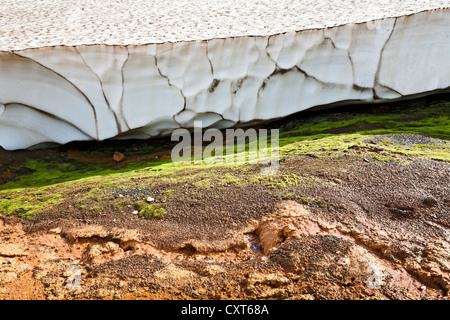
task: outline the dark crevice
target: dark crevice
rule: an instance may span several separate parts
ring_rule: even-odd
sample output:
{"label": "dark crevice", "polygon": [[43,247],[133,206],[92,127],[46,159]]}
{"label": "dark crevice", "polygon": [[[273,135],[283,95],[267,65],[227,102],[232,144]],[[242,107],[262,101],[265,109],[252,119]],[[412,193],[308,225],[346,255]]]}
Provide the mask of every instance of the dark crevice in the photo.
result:
{"label": "dark crevice", "polygon": [[311,75],[302,69],[297,65],[294,68],[305,76],[305,78],[310,78],[314,80],[320,84],[324,86],[329,86],[331,85],[345,88],[347,86],[342,84],[336,83],[329,83],[321,80],[316,77]]}
{"label": "dark crevice", "polygon": [[103,97],[108,108],[112,113],[114,116],[115,121],[118,133],[120,134],[122,132],[121,127],[116,114],[115,112],[112,108],[108,99],[104,91],[103,84],[102,80],[100,78],[87,63],[79,51],[77,47],[74,47],[81,59],[86,66],[95,76],[98,80],[100,84],[100,89],[101,87]]}
{"label": "dark crevice", "polygon": [[380,97],[376,91],[377,87],[380,88],[390,91],[394,92],[394,93],[399,95],[401,97],[405,96],[398,91],[392,88],[385,85],[382,85],[378,83],[376,83],[373,89],[374,94],[374,98],[376,97],[378,99],[384,99]]}
{"label": "dark crevice", "polygon": [[208,42],[207,44],[206,42],[206,56],[208,61],[210,65],[211,74],[214,78],[214,70],[213,65],[209,56]]}
{"label": "dark crevice", "polygon": [[156,55],[154,56],[155,62],[155,66],[159,73],[161,77],[167,80],[169,86],[176,88],[180,93],[183,98],[184,102],[184,104],[182,109],[180,112],[186,109],[186,98],[181,88],[179,88],[171,83],[169,77],[163,74],[159,67],[158,66],[158,60]]}
{"label": "dark crevice", "polygon": [[323,43],[327,40],[330,41],[330,42],[334,49],[338,49],[333,40],[332,39],[332,38],[325,36],[324,36],[323,40],[322,44]]}
{"label": "dark crevice", "polygon": [[394,21],[391,32],[385,42],[381,50],[380,51],[380,55],[376,71],[375,75],[374,84],[374,100],[377,96],[378,97],[375,90],[376,85],[379,85],[379,75],[381,67],[383,56],[384,51],[392,36],[395,30],[395,29],[397,22],[397,18],[394,18]]}
{"label": "dark crevice", "polygon": [[127,57],[123,64],[121,68],[122,86],[122,90],[121,94],[120,103],[119,108],[120,106],[120,113],[121,117],[125,123],[126,127],[130,130],[131,129],[125,116],[123,109],[124,89],[125,88],[124,85],[125,81],[124,76],[124,70],[125,66],[129,59],[130,55],[128,48],[129,47],[125,47],[125,48],[127,51]]}

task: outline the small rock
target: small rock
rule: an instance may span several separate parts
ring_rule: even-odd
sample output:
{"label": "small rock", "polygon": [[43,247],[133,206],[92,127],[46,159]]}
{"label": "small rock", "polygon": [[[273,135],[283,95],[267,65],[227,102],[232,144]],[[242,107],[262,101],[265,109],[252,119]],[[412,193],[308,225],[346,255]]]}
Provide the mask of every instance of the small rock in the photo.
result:
{"label": "small rock", "polygon": [[113,156],[114,161],[119,162],[123,161],[125,159],[125,155],[119,152],[115,152]]}
{"label": "small rock", "polygon": [[49,230],[49,233],[60,234],[62,230],[60,229],[62,228],[59,227]]}
{"label": "small rock", "polygon": [[309,153],[304,155],[312,158],[320,158],[318,156],[314,154]]}
{"label": "small rock", "polygon": [[201,274],[205,276],[214,276],[218,274],[226,272],[226,271],[223,267],[216,265],[206,265],[200,272]]}
{"label": "small rock", "polygon": [[371,152],[380,153],[378,152],[384,151],[384,149],[379,147],[373,146],[371,146],[366,149],[370,152]]}
{"label": "small rock", "polygon": [[414,213],[414,208],[410,207],[398,207],[400,208],[393,207],[395,208],[390,208],[389,211],[393,214],[400,217],[411,217]]}
{"label": "small rock", "polygon": [[275,289],[269,289],[263,292],[259,297],[263,299],[267,299],[271,298],[274,299],[278,299],[283,298],[287,296],[287,292],[286,289],[277,288]]}
{"label": "small rock", "polygon": [[315,297],[313,295],[309,294],[298,294],[300,295],[295,295],[288,298],[288,300],[315,300]]}
{"label": "small rock", "polygon": [[12,282],[18,278],[17,274],[13,272],[3,272],[1,273],[0,274],[0,285],[6,284],[7,283]]}
{"label": "small rock", "polygon": [[353,145],[347,148],[350,150],[354,150],[359,151],[361,148],[357,145]]}
{"label": "small rock", "polygon": [[18,261],[14,258],[0,258],[0,286],[7,283],[11,282],[19,278],[23,275],[31,270],[31,267],[26,263]]}
{"label": "small rock", "polygon": [[248,284],[252,286],[263,284],[264,285],[268,285],[274,287],[278,287],[290,284],[290,280],[284,276],[276,273],[266,274],[254,273],[250,275],[249,276],[247,280]]}
{"label": "small rock", "polygon": [[117,243],[110,241],[107,242],[102,244],[94,244],[89,247],[87,254],[88,261],[92,263],[96,263],[103,262],[103,259],[105,255],[112,256],[122,253],[122,249],[120,247]]}
{"label": "small rock", "polygon": [[114,294],[113,291],[107,289],[99,288],[101,289],[97,289],[95,293],[95,297],[102,299],[103,299]]}
{"label": "small rock", "polygon": [[149,196],[150,197],[147,197],[146,201],[149,202],[153,202],[155,199],[153,197]]}
{"label": "small rock", "polygon": [[139,211],[136,210],[132,211],[132,214],[136,214],[135,215],[139,213],[137,212]]}
{"label": "small rock", "polygon": [[426,197],[423,201],[423,205],[424,204],[428,206],[434,206],[438,203],[437,199],[432,196],[428,196],[430,197]]}

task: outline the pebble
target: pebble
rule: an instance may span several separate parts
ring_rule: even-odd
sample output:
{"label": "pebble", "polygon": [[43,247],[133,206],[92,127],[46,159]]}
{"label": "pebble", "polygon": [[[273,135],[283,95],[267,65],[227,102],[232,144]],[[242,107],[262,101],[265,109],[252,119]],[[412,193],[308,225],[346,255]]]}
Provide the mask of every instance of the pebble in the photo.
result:
{"label": "pebble", "polygon": [[125,155],[119,152],[115,152],[113,156],[114,161],[119,162],[123,161],[125,159]]}
{"label": "pebble", "polygon": [[428,206],[434,206],[438,203],[437,199],[431,196],[428,197],[427,197],[423,200],[423,204],[427,205]]}
{"label": "pebble", "polygon": [[58,227],[50,230],[49,231],[50,233],[59,234],[60,234],[62,230],[60,230],[62,229]]}

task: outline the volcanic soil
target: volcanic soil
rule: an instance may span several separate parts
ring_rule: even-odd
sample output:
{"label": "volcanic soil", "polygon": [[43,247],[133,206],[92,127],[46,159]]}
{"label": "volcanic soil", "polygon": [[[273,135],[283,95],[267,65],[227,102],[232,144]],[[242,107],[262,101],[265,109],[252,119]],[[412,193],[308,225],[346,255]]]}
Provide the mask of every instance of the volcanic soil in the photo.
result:
{"label": "volcanic soil", "polygon": [[[376,122],[351,124],[341,123],[335,127],[309,133],[310,139],[291,140],[297,135],[295,129],[313,123],[332,122],[341,116],[333,110],[283,120],[267,126],[281,128],[279,170],[273,175],[261,175],[262,164],[227,166],[189,165],[168,170],[164,168],[173,145],[169,138],[149,141],[109,141],[102,143],[78,143],[56,148],[28,151],[0,152],[0,213],[0,299],[288,299],[301,300],[326,299],[449,299],[450,283],[450,168],[447,136],[427,135],[411,124],[412,131],[400,132],[383,128]],[[363,117],[398,116],[404,127],[430,115],[415,104],[403,106],[370,107]],[[54,159],[62,159],[73,166],[60,171],[81,174],[39,183],[32,179],[40,172],[37,163],[44,164],[45,170],[55,170],[62,164]],[[442,102],[440,115],[448,120],[449,102]],[[125,160],[117,162],[112,158],[115,151],[123,152]],[[89,173],[92,167],[108,167],[108,172]],[[344,139],[336,145],[324,144],[325,139]],[[420,101],[426,111],[437,103]],[[438,152],[440,159],[426,155]],[[353,117],[348,110],[343,115]]]}

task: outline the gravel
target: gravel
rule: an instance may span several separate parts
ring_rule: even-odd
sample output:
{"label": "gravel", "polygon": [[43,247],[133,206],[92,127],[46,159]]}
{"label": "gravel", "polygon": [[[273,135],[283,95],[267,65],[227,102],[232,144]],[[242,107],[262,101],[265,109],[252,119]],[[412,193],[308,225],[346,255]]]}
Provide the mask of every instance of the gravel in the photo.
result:
{"label": "gravel", "polygon": [[370,141],[374,140],[380,142],[384,141],[388,141],[396,144],[405,146],[410,147],[416,145],[428,145],[441,146],[446,145],[450,146],[450,142],[445,140],[440,139],[431,137],[426,135],[416,134],[384,134],[382,135],[376,136]]}

